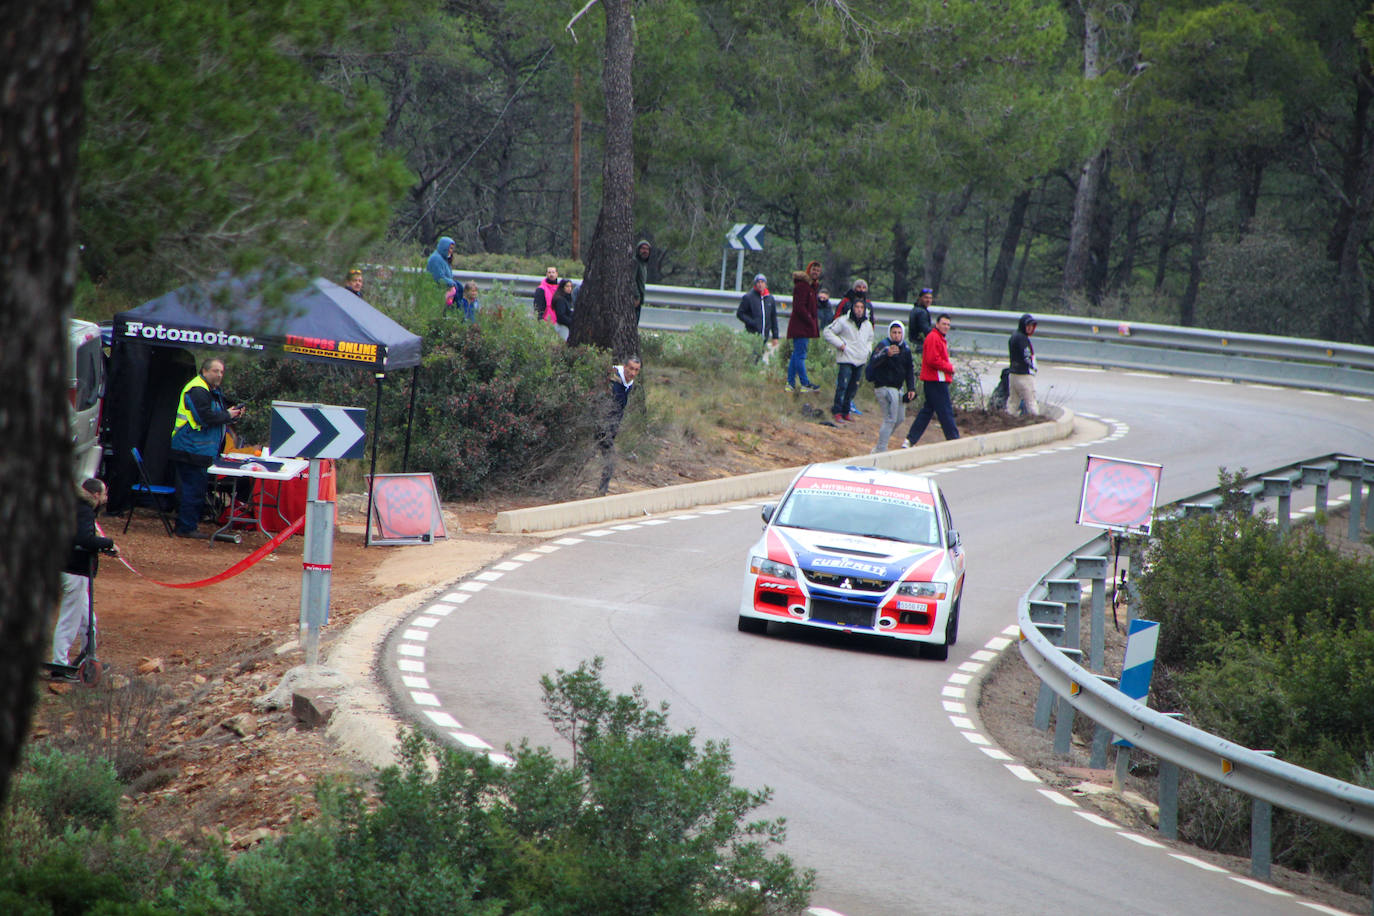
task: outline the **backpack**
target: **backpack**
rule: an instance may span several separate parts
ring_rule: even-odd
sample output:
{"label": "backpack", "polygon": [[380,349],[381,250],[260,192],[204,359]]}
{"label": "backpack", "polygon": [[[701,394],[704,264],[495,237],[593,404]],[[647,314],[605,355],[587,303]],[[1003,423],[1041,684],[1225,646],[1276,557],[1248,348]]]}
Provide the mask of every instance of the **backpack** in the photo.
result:
{"label": "backpack", "polygon": [[887,348],[885,343],[875,348],[866,362],[864,370],[864,379],[871,384],[877,383],[876,372],[876,360],[878,355]]}
{"label": "backpack", "polygon": [[1010,396],[1009,383],[1010,367],[1002,368],[999,382],[991,394],[989,407],[994,410],[1000,410],[1005,409]]}

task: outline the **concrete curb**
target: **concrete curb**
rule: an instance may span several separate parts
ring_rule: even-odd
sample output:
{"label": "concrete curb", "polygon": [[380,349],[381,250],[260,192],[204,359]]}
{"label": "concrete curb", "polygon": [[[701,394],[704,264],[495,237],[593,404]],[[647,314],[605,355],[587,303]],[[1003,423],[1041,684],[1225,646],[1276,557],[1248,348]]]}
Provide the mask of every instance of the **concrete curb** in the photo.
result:
{"label": "concrete curb", "polygon": [[[553,531],[610,521],[780,494],[801,468],[796,467],[550,505],[498,512],[495,523],[496,532],[517,534]],[[1056,414],[1053,421],[1010,430],[903,449],[839,459],[894,470],[907,470],[934,464],[1023,449],[1068,437],[1073,431],[1075,414],[1064,406],[1046,408]]]}

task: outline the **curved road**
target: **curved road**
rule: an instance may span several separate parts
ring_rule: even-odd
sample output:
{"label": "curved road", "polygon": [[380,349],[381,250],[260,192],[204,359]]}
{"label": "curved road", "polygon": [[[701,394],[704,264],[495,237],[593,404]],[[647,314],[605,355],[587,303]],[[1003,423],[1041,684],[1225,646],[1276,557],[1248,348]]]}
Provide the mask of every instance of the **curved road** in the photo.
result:
{"label": "curved road", "polygon": [[673,726],[732,743],[738,785],[774,787],[773,814],[789,818],[788,854],[820,873],[814,912],[867,916],[923,914],[1309,914],[1322,909],[1189,861],[1085,813],[1033,781],[980,735],[975,710],[963,706],[962,687],[1005,640],[1018,597],[1050,564],[1094,534],[1074,525],[1085,454],[1091,452],[1164,464],[1163,502],[1210,488],[1219,466],[1258,471],[1331,450],[1374,457],[1374,401],[1300,391],[1129,373],[1059,367],[1041,370],[1040,395],[1101,419],[1062,446],[926,471],[939,473],[970,558],[960,640],[945,663],[918,660],[879,643],[814,633],[750,636],[735,631],[744,552],[760,530],[757,503],[647,519],[557,538],[471,577],[392,635],[384,664],[405,714],[473,747],[530,741],[561,748],[542,716],[538,677],[601,654],[613,691],[641,684],[651,702],[669,701]]}

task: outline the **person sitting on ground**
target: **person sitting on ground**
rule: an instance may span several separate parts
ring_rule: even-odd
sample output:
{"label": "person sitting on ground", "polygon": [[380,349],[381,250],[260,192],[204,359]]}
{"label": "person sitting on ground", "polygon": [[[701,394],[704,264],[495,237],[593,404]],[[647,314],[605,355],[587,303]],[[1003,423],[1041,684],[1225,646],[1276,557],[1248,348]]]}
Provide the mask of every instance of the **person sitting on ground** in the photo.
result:
{"label": "person sitting on ground", "polygon": [[852,302],[849,314],[837,318],[824,329],[822,335],[826,342],[836,348],[837,376],[835,395],[832,407],[833,419],[838,426],[850,423],[851,404],[857,391],[864,367],[873,348],[873,334],[871,322],[867,318],[865,301],[857,298]]}
{"label": "person sitting on ground", "polygon": [[75,529],[65,567],[62,573],[62,601],[53,634],[52,664],[68,666],[71,646],[79,640],[85,645],[90,617],[90,596],[93,579],[97,571],[99,553],[105,552],[118,557],[119,551],[113,540],[102,535],[97,529],[96,514],[109,497],[105,484],[99,479],[92,478],[84,481],[76,491]]}

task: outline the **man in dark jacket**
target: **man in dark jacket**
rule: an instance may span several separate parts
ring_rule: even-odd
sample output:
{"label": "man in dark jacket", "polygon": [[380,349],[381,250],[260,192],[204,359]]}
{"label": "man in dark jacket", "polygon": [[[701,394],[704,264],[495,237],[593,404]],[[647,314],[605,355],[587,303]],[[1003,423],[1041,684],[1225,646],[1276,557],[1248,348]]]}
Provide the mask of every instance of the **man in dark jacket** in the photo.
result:
{"label": "man in dark jacket", "polygon": [[627,406],[630,393],[641,367],[641,360],[636,356],[629,356],[623,365],[612,366],[610,374],[610,397],[605,414],[595,434],[595,441],[602,454],[603,463],[602,474],[597,491],[597,495],[606,495],[614,467],[614,443]]}
{"label": "man in dark jacket", "polygon": [[[822,268],[818,261],[810,261],[804,271],[793,271],[794,284],[791,312],[788,320],[787,337],[792,342],[792,352],[788,362],[786,391],[790,393],[797,391],[814,392],[820,387],[812,383],[807,373],[806,362],[810,339],[819,338],[822,319],[819,313],[819,293]],[[828,314],[824,320],[829,321]]]}
{"label": "man in dark jacket", "polygon": [[931,329],[932,322],[929,310],[933,302],[933,290],[929,288],[922,288],[908,316],[909,345],[918,351],[922,349],[925,337]]}
{"label": "man in dark jacket", "polygon": [[760,354],[764,353],[770,341],[776,342],[779,336],[777,318],[777,307],[775,299],[768,290],[766,277],[762,274],[757,274],[751,289],[742,296],[736,311],[736,317],[750,334],[761,338]]}
{"label": "man in dark jacket", "polygon": [[638,325],[645,300],[648,276],[649,262],[652,251],[651,243],[647,240],[640,240],[637,245],[634,264],[635,274],[635,294],[636,324]]}
{"label": "man in dark jacket", "polygon": [[208,539],[208,535],[197,530],[209,480],[208,468],[222,451],[226,426],[239,418],[244,410],[243,405],[228,407],[220,388],[224,374],[224,362],[211,357],[202,363],[200,373],[183,388],[180,395],[169,455],[176,469],[178,501],[178,518],[175,532],[178,537]]}
{"label": "man in dark jacket", "polygon": [[835,311],[834,319],[851,313],[852,303],[857,300],[862,300],[865,305],[865,314],[871,317],[873,313],[872,306],[869,296],[869,289],[866,280],[857,279],[845,294]]}
{"label": "man in dark jacket", "polygon": [[889,324],[887,337],[877,345],[870,357],[870,364],[875,397],[883,411],[883,418],[873,453],[887,451],[891,434],[900,425],[905,422],[906,404],[916,396],[914,361],[909,346],[905,339],[905,330],[901,321],[893,321]]}
{"label": "man in dark jacket", "polygon": [[1023,413],[1032,416],[1039,416],[1033,376],[1037,372],[1032,337],[1038,324],[1030,314],[1023,314],[1018,323],[1018,329],[1009,337],[1009,354],[1010,370],[1008,378],[1009,387],[1006,411],[1014,417]]}
{"label": "man in dark jacket", "polygon": [[68,666],[71,645],[87,633],[90,611],[90,589],[98,564],[98,554],[103,551],[118,556],[118,550],[112,539],[100,535],[96,525],[96,511],[107,501],[107,489],[102,481],[93,478],[85,481],[77,490],[76,525],[67,561],[61,576],[63,592],[60,613],[54,630],[52,664]]}

